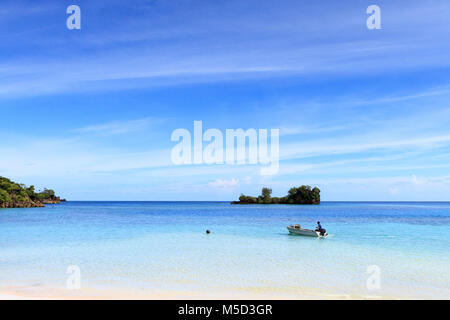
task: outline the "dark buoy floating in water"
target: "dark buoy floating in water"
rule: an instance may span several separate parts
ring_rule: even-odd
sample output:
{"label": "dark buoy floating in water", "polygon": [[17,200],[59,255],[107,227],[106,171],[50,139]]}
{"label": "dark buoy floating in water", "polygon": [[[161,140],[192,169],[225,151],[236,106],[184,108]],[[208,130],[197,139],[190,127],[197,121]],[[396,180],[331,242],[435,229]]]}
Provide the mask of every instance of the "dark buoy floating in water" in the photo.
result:
{"label": "dark buoy floating in water", "polygon": [[210,230],[207,229],[206,232],[206,234],[210,234]]}

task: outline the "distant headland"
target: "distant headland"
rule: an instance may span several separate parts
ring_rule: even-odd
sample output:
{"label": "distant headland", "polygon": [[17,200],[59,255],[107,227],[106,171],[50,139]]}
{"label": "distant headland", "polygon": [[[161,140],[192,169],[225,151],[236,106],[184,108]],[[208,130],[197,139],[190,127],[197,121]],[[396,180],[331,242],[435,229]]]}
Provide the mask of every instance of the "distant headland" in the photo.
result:
{"label": "distant headland", "polygon": [[320,204],[320,189],[316,187],[312,188],[307,185],[303,185],[299,187],[294,187],[290,189],[287,196],[281,197],[271,197],[272,189],[266,187],[262,189],[262,193],[257,197],[248,196],[241,194],[238,201],[234,201],[230,204]]}
{"label": "distant headland", "polygon": [[57,204],[63,201],[67,201],[64,199],[60,199],[60,197],[56,196],[54,191],[49,189],[45,189],[40,192],[35,192],[34,186],[27,187],[22,184],[16,183],[7,178],[0,176],[0,208],[20,208],[39,207],[43,207],[47,204]]}

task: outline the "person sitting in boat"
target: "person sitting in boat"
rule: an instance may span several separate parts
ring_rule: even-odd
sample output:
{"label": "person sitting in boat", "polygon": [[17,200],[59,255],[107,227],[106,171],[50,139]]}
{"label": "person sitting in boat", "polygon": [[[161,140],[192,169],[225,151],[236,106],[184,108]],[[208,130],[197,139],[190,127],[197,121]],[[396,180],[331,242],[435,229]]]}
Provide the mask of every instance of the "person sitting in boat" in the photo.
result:
{"label": "person sitting in boat", "polygon": [[326,229],[323,229],[320,223],[320,221],[318,221],[317,224],[316,230],[314,231],[318,231],[320,234],[324,234],[325,230]]}
{"label": "person sitting in boat", "polygon": [[322,236],[326,234],[325,233],[328,231],[324,229],[320,223],[320,221],[317,221],[317,225],[316,232],[320,232],[318,233]]}

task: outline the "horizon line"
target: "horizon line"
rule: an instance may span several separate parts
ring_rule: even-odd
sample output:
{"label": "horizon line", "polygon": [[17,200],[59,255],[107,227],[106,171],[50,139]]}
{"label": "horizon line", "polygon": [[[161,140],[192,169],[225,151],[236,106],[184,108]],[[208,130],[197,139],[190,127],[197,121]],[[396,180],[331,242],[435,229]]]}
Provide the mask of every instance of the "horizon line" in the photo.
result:
{"label": "horizon line", "polygon": [[[321,203],[333,203],[337,202],[344,203],[378,203],[376,202],[385,203],[450,203],[450,200],[327,200],[325,201],[321,201]],[[236,200],[67,200],[64,202],[209,202],[207,203],[215,202],[226,203],[231,202]],[[291,205],[298,206],[298,204],[271,204],[274,205]],[[259,204],[262,205],[268,205],[266,204]],[[258,205],[257,203],[252,205]],[[310,205],[308,204],[302,204],[305,205]]]}

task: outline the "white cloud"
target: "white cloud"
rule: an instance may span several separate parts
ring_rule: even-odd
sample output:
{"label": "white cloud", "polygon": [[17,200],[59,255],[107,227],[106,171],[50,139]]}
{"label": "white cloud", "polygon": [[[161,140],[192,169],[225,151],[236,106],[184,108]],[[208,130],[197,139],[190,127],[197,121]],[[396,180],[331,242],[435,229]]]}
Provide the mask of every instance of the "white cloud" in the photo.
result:
{"label": "white cloud", "polygon": [[398,187],[391,187],[390,186],[389,191],[392,195],[395,195],[399,193],[399,191]]}
{"label": "white cloud", "polygon": [[[125,89],[146,86],[173,85],[182,82],[201,83],[205,81],[241,80],[250,77],[264,77],[320,74],[337,75],[360,74],[366,76],[388,71],[411,70],[426,67],[447,67],[448,37],[448,7],[443,1],[438,5],[408,4],[408,19],[405,19],[404,3],[389,4],[385,11],[390,28],[383,29],[383,37],[377,37],[377,33],[362,32],[364,12],[349,4],[343,4],[342,9],[325,11],[312,4],[287,3],[277,6],[267,4],[256,13],[248,8],[244,8],[239,1],[228,1],[224,4],[207,5],[163,4],[176,7],[161,14],[161,7],[158,3],[144,15],[125,17],[121,16],[122,22],[119,27],[96,30],[76,39],[56,32],[38,32],[35,37],[20,38],[20,32],[11,37],[10,30],[2,36],[5,48],[11,48],[10,58],[0,66],[5,71],[0,80],[0,96],[15,97],[80,91]],[[18,42],[21,46],[28,45],[44,53],[59,44],[58,58],[54,53],[49,59],[43,55],[21,55],[15,58],[13,52]],[[21,33],[33,32],[15,18],[20,16],[16,10],[8,14],[16,26],[25,26]],[[109,12],[120,15],[122,8],[116,3]],[[336,21],[336,17],[340,18],[331,29],[325,21]],[[104,9],[92,6],[93,14]],[[39,22],[44,18],[35,14]],[[303,10],[297,10],[296,5],[300,5]],[[73,48],[80,48],[81,53]]]}
{"label": "white cloud", "polygon": [[348,126],[334,126],[332,125],[328,126],[324,125],[320,127],[295,126],[288,127],[286,126],[280,127],[280,135],[282,136],[297,135],[304,134],[319,133],[323,133],[337,131],[341,130],[348,129]]}
{"label": "white cloud", "polygon": [[248,176],[242,179],[242,181],[246,184],[251,184],[252,182],[252,177]]}
{"label": "white cloud", "polygon": [[[370,151],[391,150],[404,150],[404,148],[413,149],[419,148],[427,150],[450,144],[450,135],[437,135],[439,136],[420,137],[405,139],[396,139],[376,141],[375,139],[367,138],[367,142],[363,142],[360,138],[355,137],[346,139],[342,137],[333,139],[315,141],[314,143],[298,143],[282,144],[280,148],[280,159],[297,159],[317,156],[347,154],[353,154]],[[339,139],[345,142],[339,144]],[[356,141],[351,141],[353,139]]]}
{"label": "white cloud", "polygon": [[229,180],[216,179],[215,181],[209,183],[208,185],[212,187],[219,188],[233,188],[239,186],[240,182],[239,183],[239,179],[233,178]]}
{"label": "white cloud", "polygon": [[77,133],[92,133],[106,135],[110,135],[121,134],[143,130],[153,124],[161,122],[161,119],[146,117],[146,118],[124,121],[114,121],[106,123],[88,126],[80,128],[73,129],[72,132]]}

